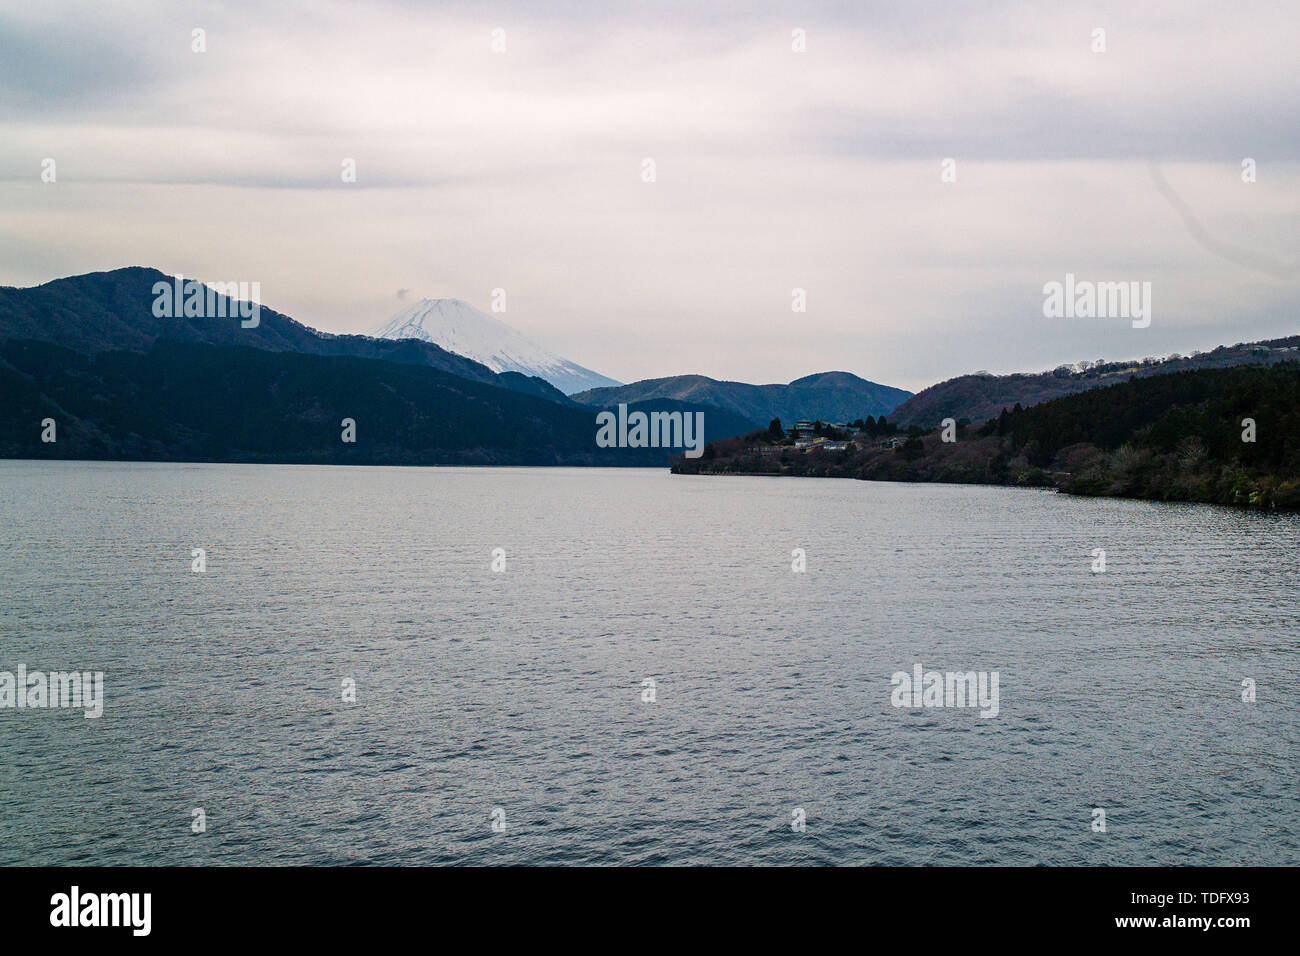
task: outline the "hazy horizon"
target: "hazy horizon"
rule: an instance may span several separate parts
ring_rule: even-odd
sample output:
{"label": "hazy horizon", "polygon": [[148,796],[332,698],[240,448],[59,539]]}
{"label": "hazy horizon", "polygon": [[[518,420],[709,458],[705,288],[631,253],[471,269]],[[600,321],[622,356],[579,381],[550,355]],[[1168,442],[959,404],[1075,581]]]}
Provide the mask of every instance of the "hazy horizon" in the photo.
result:
{"label": "hazy horizon", "polygon": [[[1300,77],[1293,67],[1300,13],[1271,5],[1097,4],[1084,14],[1019,4],[943,4],[923,11],[838,2],[733,4],[724,14],[683,3],[619,11],[596,3],[378,4],[197,5],[135,4],[128,10],[75,2],[52,9],[0,0],[0,124],[0,285],[31,286],[65,276],[140,264],[209,281],[259,281],[263,304],[327,332],[362,333],[418,298],[461,298],[571,361],[625,382],[690,373],[763,385],[836,369],[913,391],[969,371],[1037,371],[1084,359],[1127,360],[1296,334],[1300,220]],[[1120,319],[1045,319],[1042,286],[1070,273],[1089,280],[1151,282],[1154,320],[1141,330]],[[806,290],[807,312],[790,311],[794,288]],[[492,312],[493,289],[506,290],[506,313]],[[1257,181],[1243,182],[1243,160],[1254,160]],[[41,180],[47,159],[57,164],[54,182]],[[949,157],[956,181],[940,179]]]}

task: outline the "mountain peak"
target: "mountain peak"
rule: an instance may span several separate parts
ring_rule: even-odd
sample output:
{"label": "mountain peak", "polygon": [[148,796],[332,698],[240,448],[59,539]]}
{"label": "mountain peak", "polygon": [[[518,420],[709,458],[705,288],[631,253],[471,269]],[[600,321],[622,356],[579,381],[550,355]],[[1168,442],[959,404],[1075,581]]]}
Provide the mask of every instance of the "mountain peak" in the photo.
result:
{"label": "mountain peak", "polygon": [[790,382],[790,386],[817,386],[840,385],[854,385],[866,381],[856,374],[844,371],[827,371],[808,375]]}
{"label": "mountain peak", "polygon": [[496,372],[513,371],[542,378],[566,394],[620,383],[583,367],[540,346],[500,320],[484,313],[466,301],[455,298],[430,298],[426,297],[402,309],[369,332],[373,337],[388,339],[417,339],[433,343],[446,350],[479,362]]}

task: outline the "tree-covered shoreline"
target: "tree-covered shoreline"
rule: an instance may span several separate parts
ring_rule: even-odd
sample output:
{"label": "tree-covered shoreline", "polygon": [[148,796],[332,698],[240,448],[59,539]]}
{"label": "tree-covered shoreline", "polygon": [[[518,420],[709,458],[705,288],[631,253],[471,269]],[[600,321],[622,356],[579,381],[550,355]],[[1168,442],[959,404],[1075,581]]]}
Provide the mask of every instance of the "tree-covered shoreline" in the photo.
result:
{"label": "tree-covered shoreline", "polygon": [[676,461],[672,470],[678,474],[751,474],[1052,487],[1076,495],[1200,502],[1275,510],[1300,511],[1300,362],[1279,365],[1191,371],[1129,381],[1048,401],[1026,409],[1015,406],[982,423],[937,422],[927,432],[915,426],[902,433],[888,423],[872,422],[873,429],[834,436],[848,442],[844,449],[798,448],[789,433],[776,422],[770,429],[708,445],[700,459]]}

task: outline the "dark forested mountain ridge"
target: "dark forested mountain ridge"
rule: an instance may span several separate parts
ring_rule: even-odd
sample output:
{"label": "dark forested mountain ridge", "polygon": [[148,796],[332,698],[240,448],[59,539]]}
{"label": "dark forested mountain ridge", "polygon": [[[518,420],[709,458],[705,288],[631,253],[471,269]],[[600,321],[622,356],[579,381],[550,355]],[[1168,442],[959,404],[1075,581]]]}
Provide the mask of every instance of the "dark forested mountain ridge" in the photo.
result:
{"label": "dark forested mountain ridge", "polygon": [[[427,367],[353,357],[326,356],[160,340],[147,352],[110,351],[87,355],[44,342],[11,340],[0,346],[0,457],[81,459],[366,464],[664,465],[673,453],[660,449],[601,449],[595,444],[596,426],[592,411],[468,379]],[[46,421],[55,423],[55,442],[42,441]],[[346,419],[353,423],[353,441],[345,441]]]}
{"label": "dark forested mountain ridge", "polygon": [[[600,465],[666,466],[680,451],[665,448],[599,447],[595,410],[466,379],[433,368],[378,360],[158,340],[148,352],[107,351],[89,355],[41,341],[11,340],[0,346],[0,457],[29,458],[363,464]],[[726,414],[694,405],[679,410],[703,411],[706,440],[749,430],[749,421],[728,422]],[[53,441],[44,440],[47,422],[54,423]],[[346,420],[352,422],[352,441],[345,440]]]}

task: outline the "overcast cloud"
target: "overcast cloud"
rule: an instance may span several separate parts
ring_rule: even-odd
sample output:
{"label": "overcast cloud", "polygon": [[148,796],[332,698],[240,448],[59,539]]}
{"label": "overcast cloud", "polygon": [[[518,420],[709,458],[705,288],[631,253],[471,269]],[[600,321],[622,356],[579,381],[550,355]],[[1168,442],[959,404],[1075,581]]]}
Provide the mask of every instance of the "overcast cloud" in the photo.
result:
{"label": "overcast cloud", "polygon": [[[1036,370],[1068,361],[1180,352],[1300,332],[1300,5],[1288,3],[911,4],[887,3],[213,3],[0,3],[0,285],[29,285],[76,273],[141,264],[210,280],[260,281],[263,303],[330,332],[365,331],[415,297],[460,297],[488,310],[494,287],[507,290],[507,322],[565,357],[622,380],[686,373],[766,383],[837,368],[913,390],[973,369]],[[1042,285],[1070,273],[1089,279],[1151,281],[1155,316],[1146,330],[1119,319],[1044,319]],[[807,289],[807,313],[790,311],[794,287]],[[943,158],[956,159],[957,182],[940,182]],[[57,183],[40,181],[44,158],[56,159]],[[1245,157],[1257,161],[1257,183],[1241,182]],[[344,159],[356,159],[357,183],[340,180]],[[1093,29],[1106,30],[1106,53],[1091,52]],[[806,30],[806,53],[791,51],[792,30]],[[206,53],[191,51],[193,29],[206,30]],[[492,52],[492,30],[505,30],[506,53]],[[643,159],[655,160],[657,181],[642,182]]]}

